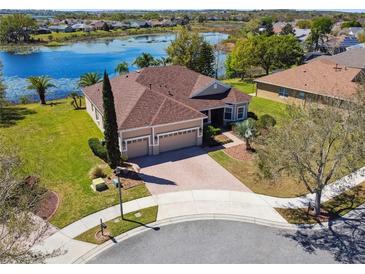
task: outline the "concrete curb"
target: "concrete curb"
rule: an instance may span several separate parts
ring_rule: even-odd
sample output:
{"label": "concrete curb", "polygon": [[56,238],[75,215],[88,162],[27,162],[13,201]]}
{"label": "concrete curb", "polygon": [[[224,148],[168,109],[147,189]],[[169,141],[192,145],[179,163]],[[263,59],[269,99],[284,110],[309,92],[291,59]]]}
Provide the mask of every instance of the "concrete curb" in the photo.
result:
{"label": "concrete curb", "polygon": [[144,227],[142,226],[131,230],[116,237],[115,238],[116,243],[111,241],[108,241],[94,248],[85,254],[78,258],[71,263],[76,264],[81,264],[86,263],[99,254],[116,244],[142,233],[154,228],[154,227],[158,227],[185,222],[193,221],[206,220],[226,220],[233,221],[250,223],[269,227],[278,229],[295,230],[302,228],[321,229],[324,227],[317,225],[300,225],[288,224],[270,221],[263,219],[245,216],[224,214],[195,214],[191,215],[170,218],[158,221],[148,224],[148,227]]}

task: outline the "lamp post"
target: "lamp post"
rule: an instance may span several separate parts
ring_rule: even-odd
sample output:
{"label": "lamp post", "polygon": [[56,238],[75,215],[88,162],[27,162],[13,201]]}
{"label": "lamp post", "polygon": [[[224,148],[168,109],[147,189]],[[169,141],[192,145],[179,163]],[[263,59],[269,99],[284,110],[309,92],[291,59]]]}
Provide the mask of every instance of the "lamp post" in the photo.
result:
{"label": "lamp post", "polygon": [[114,172],[118,179],[118,191],[119,197],[120,211],[122,219],[124,218],[123,213],[122,196],[121,184],[121,180],[120,177],[122,177],[122,174],[125,174],[129,171],[126,168],[118,167],[114,170]]}

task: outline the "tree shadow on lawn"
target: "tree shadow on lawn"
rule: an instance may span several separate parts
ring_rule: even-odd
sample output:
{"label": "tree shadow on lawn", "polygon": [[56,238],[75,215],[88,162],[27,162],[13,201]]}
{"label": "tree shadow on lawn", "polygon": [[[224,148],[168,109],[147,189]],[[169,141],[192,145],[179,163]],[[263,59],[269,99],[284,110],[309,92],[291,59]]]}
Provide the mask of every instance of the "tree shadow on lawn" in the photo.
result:
{"label": "tree shadow on lawn", "polygon": [[294,233],[286,233],[284,236],[297,242],[307,253],[314,253],[318,250],[324,250],[329,252],[333,255],[335,260],[342,263],[365,263],[365,207],[364,205],[352,210],[348,217],[340,217],[338,214],[336,219],[331,218],[326,226],[321,229],[316,230],[308,228],[304,229],[299,229]]}
{"label": "tree shadow on lawn", "polygon": [[5,128],[10,127],[16,125],[18,121],[22,120],[28,115],[34,114],[38,112],[34,111],[24,107],[6,107],[0,110],[0,129],[1,127]]}

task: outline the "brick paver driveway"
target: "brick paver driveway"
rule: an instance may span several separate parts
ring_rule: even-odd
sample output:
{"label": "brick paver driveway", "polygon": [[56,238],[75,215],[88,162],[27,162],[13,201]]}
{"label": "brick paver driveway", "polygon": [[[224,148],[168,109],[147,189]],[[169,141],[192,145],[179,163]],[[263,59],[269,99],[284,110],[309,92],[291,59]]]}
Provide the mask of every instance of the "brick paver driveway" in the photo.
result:
{"label": "brick paver driveway", "polygon": [[158,194],[175,191],[202,189],[220,189],[238,191],[250,191],[247,187],[217,163],[200,147],[195,147],[191,148],[164,153],[154,156],[143,157],[133,161],[141,167],[141,178],[145,181],[146,185],[152,194]]}

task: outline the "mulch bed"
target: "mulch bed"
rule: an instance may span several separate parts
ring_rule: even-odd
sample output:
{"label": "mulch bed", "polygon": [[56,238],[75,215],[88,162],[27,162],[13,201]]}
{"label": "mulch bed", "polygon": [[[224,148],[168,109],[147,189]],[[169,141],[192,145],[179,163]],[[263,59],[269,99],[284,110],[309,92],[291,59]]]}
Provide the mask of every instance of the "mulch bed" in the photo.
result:
{"label": "mulch bed", "polygon": [[44,196],[43,198],[39,203],[36,210],[35,209],[35,214],[45,220],[49,220],[55,213],[59,205],[59,199],[58,194],[52,191],[48,191]]}
{"label": "mulch bed", "polygon": [[[144,182],[140,177],[136,171],[131,170],[121,178],[122,188],[125,189],[133,188],[134,187],[143,184]],[[105,179],[107,184],[110,185],[112,184],[112,180],[118,177],[114,175]]]}
{"label": "mulch bed", "polygon": [[253,160],[253,153],[246,150],[246,148],[245,144],[239,144],[241,145],[234,146],[227,148],[224,149],[224,152],[231,157],[238,160],[244,161],[248,161]]}

